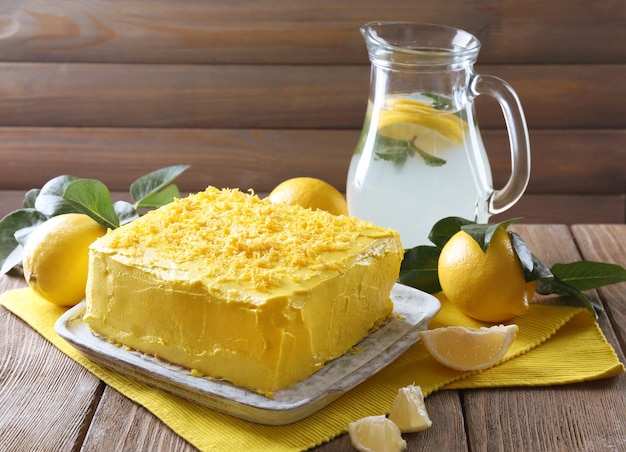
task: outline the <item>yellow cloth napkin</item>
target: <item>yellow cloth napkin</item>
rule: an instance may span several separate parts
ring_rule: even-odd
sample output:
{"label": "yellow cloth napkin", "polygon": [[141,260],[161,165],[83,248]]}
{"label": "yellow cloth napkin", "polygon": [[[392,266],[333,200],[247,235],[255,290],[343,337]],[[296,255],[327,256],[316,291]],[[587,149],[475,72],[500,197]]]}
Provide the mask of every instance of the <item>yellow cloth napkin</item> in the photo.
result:
{"label": "yellow cloth napkin", "polygon": [[[584,308],[533,305],[527,314],[515,319],[519,329],[518,336],[501,364],[481,372],[460,372],[448,369],[436,362],[419,342],[387,367],[322,410],[299,422],[284,426],[268,426],[255,424],[215,412],[103,368],[88,359],[57,335],[53,324],[65,310],[41,299],[29,289],[16,289],[0,295],[0,303],[21,318],[67,355],[78,362],[106,383],[151,411],[178,434],[202,451],[256,450],[279,451],[303,450],[325,442],[346,431],[348,423],[366,416],[388,413],[398,388],[414,383],[421,386],[426,395],[440,389],[556,385],[615,376],[624,372],[624,367],[605,338],[594,318]],[[430,328],[451,325],[482,326],[452,309],[444,301],[440,312],[431,323]]]}

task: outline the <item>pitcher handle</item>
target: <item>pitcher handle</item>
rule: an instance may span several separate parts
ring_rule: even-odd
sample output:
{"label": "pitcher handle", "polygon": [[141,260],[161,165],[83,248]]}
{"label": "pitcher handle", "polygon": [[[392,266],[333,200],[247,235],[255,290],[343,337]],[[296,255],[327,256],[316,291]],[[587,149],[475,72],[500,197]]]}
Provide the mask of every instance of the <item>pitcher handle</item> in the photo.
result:
{"label": "pitcher handle", "polygon": [[511,165],[511,176],[503,188],[498,190],[494,190],[489,200],[488,210],[490,215],[501,213],[508,209],[520,199],[527,187],[530,177],[530,167],[531,163],[529,139],[527,125],[521,104],[516,93],[508,83],[496,76],[477,74],[473,79],[470,85],[471,92],[476,96],[484,94],[494,97],[498,101],[503,113],[510,143]]}

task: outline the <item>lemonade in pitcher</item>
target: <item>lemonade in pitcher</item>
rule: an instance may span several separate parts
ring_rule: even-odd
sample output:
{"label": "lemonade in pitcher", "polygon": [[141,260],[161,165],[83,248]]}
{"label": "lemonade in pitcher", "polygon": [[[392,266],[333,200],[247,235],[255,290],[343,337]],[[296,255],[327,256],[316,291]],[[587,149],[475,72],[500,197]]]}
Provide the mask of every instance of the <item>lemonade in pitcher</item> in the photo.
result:
{"label": "lemonade in pitcher", "polygon": [[347,186],[347,196],[350,214],[399,231],[405,248],[428,244],[428,234],[435,222],[447,216],[458,216],[483,222],[488,218],[487,201],[492,192],[491,174],[485,150],[473,116],[473,108],[454,111],[453,103],[442,96],[428,93],[387,96],[379,107],[369,102],[365,126],[350,165]]}
{"label": "lemonade in pitcher", "polygon": [[[462,30],[441,25],[383,21],[368,23],[361,27],[371,63],[369,103],[361,135],[349,168],[346,186],[349,214],[399,231],[405,249],[430,244],[428,234],[436,222],[448,216],[458,216],[481,223],[486,223],[491,215],[502,213],[518,201],[526,189],[530,176],[530,150],[527,127],[520,101],[512,87],[494,75],[474,73],[473,67],[480,49],[480,42],[475,36]],[[491,170],[475,116],[474,100],[482,94],[494,98],[501,107],[509,138],[511,161],[511,174],[503,188],[493,189]]]}

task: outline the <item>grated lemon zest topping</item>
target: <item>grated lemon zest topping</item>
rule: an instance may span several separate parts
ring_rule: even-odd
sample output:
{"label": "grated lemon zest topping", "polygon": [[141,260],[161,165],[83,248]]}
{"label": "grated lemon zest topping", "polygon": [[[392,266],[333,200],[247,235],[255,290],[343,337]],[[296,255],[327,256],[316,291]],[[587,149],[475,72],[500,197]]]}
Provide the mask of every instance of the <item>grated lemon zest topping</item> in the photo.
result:
{"label": "grated lemon zest topping", "polygon": [[[153,211],[105,236],[109,247],[130,258],[143,259],[146,264],[165,268],[192,267],[205,278],[212,278],[220,282],[248,282],[258,290],[266,290],[278,286],[288,277],[297,282],[320,272],[342,272],[350,249],[360,237],[388,237],[397,236],[396,232],[350,216],[336,216],[320,210],[315,211],[287,204],[274,204],[255,195],[244,193],[236,189],[221,190],[210,186],[206,191],[177,200],[168,205]],[[303,271],[296,279],[293,272],[298,269]]]}

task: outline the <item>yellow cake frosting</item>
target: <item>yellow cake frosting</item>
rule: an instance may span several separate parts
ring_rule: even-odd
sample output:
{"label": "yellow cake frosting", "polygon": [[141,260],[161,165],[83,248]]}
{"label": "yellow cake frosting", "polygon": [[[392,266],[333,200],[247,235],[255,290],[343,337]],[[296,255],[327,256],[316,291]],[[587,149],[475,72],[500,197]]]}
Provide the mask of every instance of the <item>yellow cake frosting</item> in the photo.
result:
{"label": "yellow cake frosting", "polygon": [[284,204],[273,204],[252,194],[210,187],[205,191],[177,200],[107,234],[91,245],[84,320],[95,333],[111,341],[188,368],[194,373],[225,380],[267,395],[277,390],[289,387],[311,375],[328,361],[345,353],[390,316],[394,309],[388,295],[398,275],[403,252],[398,233],[349,216],[338,216]]}

